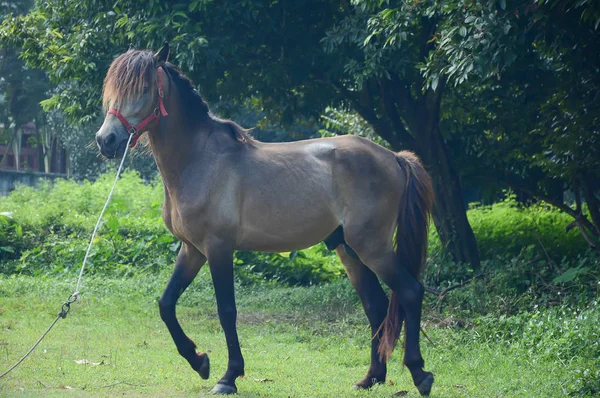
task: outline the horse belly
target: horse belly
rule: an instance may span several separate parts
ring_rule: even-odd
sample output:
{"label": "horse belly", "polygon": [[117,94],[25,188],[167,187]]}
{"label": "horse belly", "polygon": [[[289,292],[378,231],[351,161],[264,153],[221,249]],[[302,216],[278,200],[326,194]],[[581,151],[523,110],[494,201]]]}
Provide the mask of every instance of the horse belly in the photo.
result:
{"label": "horse belly", "polygon": [[243,223],[237,244],[237,249],[242,250],[271,252],[288,252],[307,248],[321,242],[339,226],[339,222],[333,214],[325,209],[318,211],[313,207],[313,211],[304,213],[287,208],[277,209],[271,209],[260,217],[255,216]]}

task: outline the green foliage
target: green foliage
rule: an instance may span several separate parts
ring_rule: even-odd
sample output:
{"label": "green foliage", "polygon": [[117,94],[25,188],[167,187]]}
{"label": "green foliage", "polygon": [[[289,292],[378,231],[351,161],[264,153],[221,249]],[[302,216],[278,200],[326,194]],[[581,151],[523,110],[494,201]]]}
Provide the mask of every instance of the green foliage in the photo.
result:
{"label": "green foliage", "polygon": [[323,128],[319,131],[320,137],[327,137],[341,135],[355,135],[364,137],[382,146],[389,148],[389,144],[375,133],[372,127],[354,111],[347,109],[335,108],[329,107],[325,109],[324,113],[321,117]]}
{"label": "green foliage", "polygon": [[[465,287],[452,292],[445,305],[457,311],[484,313],[499,311],[513,313],[522,308],[531,308],[535,305],[555,305],[567,302],[582,303],[597,294],[599,262],[595,256],[585,254],[585,242],[574,232],[564,233],[564,226],[569,220],[564,214],[540,204],[527,207],[519,205],[510,194],[505,201],[489,206],[475,207],[468,213],[485,260],[481,271],[486,278],[474,280]],[[0,201],[0,245],[0,273],[36,275],[69,273],[79,269],[95,222],[113,182],[113,173],[102,174],[94,183],[87,181],[79,183],[72,180],[57,180],[54,184],[44,183],[37,188],[19,187]],[[167,231],[161,218],[163,190],[159,179],[147,184],[134,172],[125,172],[120,180],[93,247],[87,272],[123,276],[142,270],[154,273],[173,266],[179,246],[177,239]],[[269,281],[287,285],[310,285],[327,283],[343,277],[344,270],[336,255],[321,244],[305,250],[289,253],[261,253],[239,252],[235,254],[236,276],[244,285],[262,284]],[[424,283],[441,289],[474,277],[472,269],[462,264],[455,264],[447,259],[434,232],[431,232],[430,256]]]}
{"label": "green foliage", "polygon": [[[511,259],[484,261],[480,273],[474,274],[469,268],[434,259],[430,260],[428,272],[423,280],[427,286],[436,286],[441,293],[450,288],[451,292],[427,296],[428,305],[439,311],[462,316],[469,316],[473,314],[515,314],[524,310],[531,310],[538,307],[552,307],[561,305],[585,306],[600,296],[600,260],[593,253],[557,264],[537,256],[530,248],[526,248],[519,256]],[[561,274],[574,274],[571,280],[560,281]]]}
{"label": "green foliage", "polygon": [[[514,194],[509,194],[501,201],[489,206],[474,206],[467,212],[469,220],[476,237],[481,255],[483,260],[508,259],[517,257],[525,248],[541,259],[548,257],[553,261],[558,262],[572,259],[586,252],[587,244],[581,235],[575,230],[565,231],[566,226],[572,221],[571,217],[542,202],[526,206],[517,202]],[[437,258],[443,256],[443,249],[440,244],[436,231],[432,229],[430,233],[430,255]]]}
{"label": "green foliage", "polygon": [[[35,188],[20,186],[8,196],[0,199],[0,211],[10,211],[12,216],[0,215],[0,273],[8,274],[17,273],[32,275],[70,272],[80,267],[93,228],[113,182],[113,173],[105,173],[92,183],[88,181],[58,180],[52,185],[46,182]],[[114,275],[128,275],[137,270],[144,269],[154,272],[173,265],[180,246],[179,241],[165,228],[161,216],[161,209],[164,195],[161,182],[156,180],[149,184],[145,183],[136,172],[124,172],[121,177],[91,252],[87,272]],[[235,262],[238,267],[238,277],[247,283],[252,283],[262,280],[276,281],[290,285],[308,285],[331,281],[344,273],[343,268],[338,259],[320,245],[303,251],[283,254],[237,252]]]}
{"label": "green foliage", "polygon": [[0,214],[0,259],[9,259],[15,256],[22,248],[23,229],[21,225],[14,221],[11,213],[5,212]]}
{"label": "green foliage", "polygon": [[243,266],[237,269],[239,277],[246,281],[257,280],[274,280],[291,285],[306,285],[319,284],[332,281],[344,274],[344,269],[338,257],[334,255],[322,243],[308,249],[296,252],[286,253],[270,253],[236,252],[235,264]]}
{"label": "green foliage", "polygon": [[512,258],[518,256],[524,247],[533,246],[536,253],[540,256],[548,255],[555,261],[560,262],[563,258],[570,259],[586,251],[587,245],[577,230],[565,231],[565,227],[572,221],[571,217],[543,203],[539,203],[527,206],[520,205],[515,199],[515,195],[508,195],[503,201],[487,206],[476,208],[468,212],[469,220],[475,233],[482,258],[492,259],[497,256]]}
{"label": "green foliage", "polygon": [[[108,172],[93,183],[86,181],[79,183],[72,180],[57,180],[53,185],[46,183],[36,188],[20,186],[6,198],[0,198],[0,209],[10,211],[22,232],[20,247],[13,243],[13,254],[18,256],[18,261],[0,261],[0,268],[3,273],[23,273],[35,275],[48,272],[67,272],[80,266],[93,228],[115,178]],[[158,269],[173,263],[178,246],[174,237],[168,233],[160,217],[162,198],[162,183],[145,184],[135,172],[126,172],[122,176],[91,253],[89,272],[127,273],[131,266]]]}
{"label": "green foliage", "polygon": [[578,363],[573,381],[568,385],[569,395],[574,396],[597,396],[600,392],[600,330],[598,326],[598,315],[600,311],[600,305],[598,301],[594,301],[582,310],[574,310],[568,307],[563,307],[541,310],[536,307],[533,311],[521,313],[513,316],[493,315],[478,318],[474,323],[476,333],[472,333],[469,337],[480,343],[493,344],[504,344],[508,347],[531,360],[548,360],[560,363],[571,363],[576,357]]}

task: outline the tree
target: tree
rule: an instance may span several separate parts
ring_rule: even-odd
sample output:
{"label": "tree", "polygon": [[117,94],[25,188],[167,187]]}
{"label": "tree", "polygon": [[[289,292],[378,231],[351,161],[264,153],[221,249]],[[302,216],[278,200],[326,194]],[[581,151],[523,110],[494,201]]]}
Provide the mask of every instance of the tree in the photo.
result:
{"label": "tree", "polygon": [[[182,67],[212,103],[225,102],[251,106],[270,120],[289,126],[297,117],[309,122],[318,120],[327,107],[347,109],[360,115],[393,149],[411,149],[419,154],[430,171],[436,192],[434,220],[443,243],[456,261],[479,266],[478,249],[465,213],[460,171],[476,170],[488,174],[488,159],[513,167],[510,176],[530,180],[526,185],[549,186],[546,175],[563,167],[551,160],[563,157],[539,156],[550,145],[556,153],[568,154],[573,132],[570,128],[561,140],[557,126],[573,125],[572,116],[582,121],[586,118],[577,101],[565,107],[565,99],[579,96],[565,84],[562,93],[551,100],[542,89],[533,101],[526,101],[533,118],[535,105],[558,110],[556,129],[549,133],[540,120],[530,120],[529,129],[499,129],[498,122],[514,127],[520,120],[514,113],[495,120],[506,108],[497,104],[529,93],[526,81],[518,76],[523,61],[541,71],[540,65],[562,55],[563,62],[577,63],[565,52],[570,34],[578,44],[592,45],[595,35],[581,41],[581,32],[561,24],[560,40],[539,40],[553,34],[563,4],[589,25],[597,25],[597,8],[591,0],[568,0],[563,3],[495,0],[463,1],[353,0],[349,1],[287,0],[220,1],[218,5],[209,0],[154,2],[88,0],[83,2],[38,2],[34,12],[22,17],[7,17],[0,29],[0,43],[23,47],[22,58],[31,66],[45,69],[54,83],[62,83],[62,90],[43,104],[47,108],[59,109],[71,120],[92,122],[98,113],[102,78],[111,60],[129,46],[158,48],[164,39],[170,41],[175,63]],[[502,153],[493,151],[493,138],[501,132],[517,164],[502,161]],[[584,84],[595,76],[581,67],[582,72],[577,79],[590,96],[596,86]],[[596,143],[596,130],[583,128],[577,133]],[[468,155],[480,153],[483,148],[496,156],[489,159]],[[464,94],[477,105],[472,112],[460,96]],[[586,143],[578,148],[588,149],[591,165],[596,155]],[[544,73],[560,79],[556,68],[547,68]],[[536,165],[524,159],[536,153]],[[534,139],[538,130],[547,140]],[[593,127],[595,115],[584,125]],[[531,172],[517,172],[520,164]]]}
{"label": "tree", "polygon": [[[54,82],[72,80],[85,83],[71,86],[44,105],[63,110],[69,117],[87,119],[96,112],[103,73],[113,56],[123,51],[130,44],[157,47],[165,38],[173,44],[176,63],[183,67],[200,86],[203,94],[214,100],[223,96],[240,103],[253,97],[254,105],[274,119],[289,125],[297,115],[316,119],[328,105],[348,103],[395,149],[411,149],[418,153],[429,167],[435,183],[437,202],[434,218],[442,239],[455,260],[479,266],[479,259],[475,239],[466,218],[459,177],[447,152],[439,126],[440,105],[444,84],[443,79],[434,87],[423,91],[424,79],[414,66],[424,61],[432,47],[428,43],[435,32],[436,20],[426,14],[431,9],[421,6],[402,5],[414,22],[407,17],[404,21],[411,37],[405,48],[399,45],[380,51],[380,44],[368,29],[369,18],[379,11],[373,7],[354,6],[346,2],[326,2],[311,0],[300,2],[263,0],[250,2],[224,1],[217,6],[208,1],[159,3],[154,1],[140,8],[139,2],[125,1],[114,7],[112,2],[90,1],[79,3],[38,3],[35,12],[23,17],[7,18],[0,34],[1,41],[17,43],[24,48],[23,57],[30,65],[45,68]],[[368,35],[374,45],[363,46]],[[381,51],[381,63],[373,62]]]}
{"label": "tree", "polygon": [[[41,110],[40,102],[45,99],[49,87],[45,72],[27,67],[19,58],[20,50],[16,48],[8,48],[0,46],[0,121],[5,125],[5,130],[2,135],[8,148],[12,148],[15,155],[16,168],[20,169],[19,158],[22,136],[21,127],[26,123],[34,120]],[[0,3],[0,15],[11,13],[27,12],[33,5],[31,0],[16,1]],[[4,164],[8,150],[0,160],[0,165]]]}
{"label": "tree", "polygon": [[[593,249],[600,252],[598,241],[600,229],[599,187],[600,171],[600,96],[600,78],[597,72],[600,67],[600,8],[592,1],[564,1],[560,2],[525,2],[504,4],[504,23],[491,26],[488,12],[476,17],[467,9],[461,25],[455,26],[441,39],[444,44],[440,49],[458,68],[455,76],[476,77],[472,83],[460,86],[447,108],[454,117],[461,116],[461,120],[448,127],[451,136],[461,135],[462,150],[477,156],[461,156],[461,170],[467,170],[464,162],[479,165],[471,169],[481,177],[526,193],[532,198],[541,199],[572,216],[575,221],[566,228],[576,226]],[[575,194],[575,210],[565,201],[563,193],[569,189]],[[484,47],[475,38],[480,35],[489,39]],[[582,203],[584,199],[587,204],[587,216]]]}

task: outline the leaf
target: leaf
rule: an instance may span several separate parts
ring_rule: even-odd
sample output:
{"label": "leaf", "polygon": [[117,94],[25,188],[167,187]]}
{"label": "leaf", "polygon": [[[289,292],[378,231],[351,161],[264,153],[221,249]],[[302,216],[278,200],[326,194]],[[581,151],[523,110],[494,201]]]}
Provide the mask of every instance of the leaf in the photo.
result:
{"label": "leaf", "polygon": [[556,283],[562,283],[569,282],[575,279],[578,275],[586,273],[589,269],[590,268],[584,267],[573,267],[575,268],[570,268],[561,275],[555,278],[554,278],[553,282]]}
{"label": "leaf", "polygon": [[74,360],[75,364],[86,365],[95,366],[102,365],[104,364],[103,360],[102,362],[95,363],[97,362],[92,362],[86,359],[82,359],[80,360]]}
{"label": "leaf", "polygon": [[189,13],[190,12],[192,12],[196,9],[197,9],[200,2],[199,0],[194,0],[196,1],[191,2],[188,8]]}
{"label": "leaf", "polygon": [[467,34],[467,30],[465,26],[461,26],[459,32],[461,36],[465,37]]}
{"label": "leaf", "polygon": [[117,234],[119,230],[119,221],[118,217],[113,216],[113,217],[108,218],[107,222],[107,226],[113,234]]}
{"label": "leaf", "polygon": [[439,75],[435,75],[431,82],[431,87],[433,91],[435,91],[438,85],[439,81]]}
{"label": "leaf", "polygon": [[123,15],[122,17],[117,20],[115,24],[115,28],[120,28],[124,26],[128,23],[129,19],[127,15]]}
{"label": "leaf", "polygon": [[501,9],[504,10],[506,9],[506,0],[499,0],[498,3]]}
{"label": "leaf", "polygon": [[181,11],[177,11],[179,12],[175,12],[172,16],[173,19],[178,16],[184,19],[188,20],[189,18],[186,13],[185,13]]}
{"label": "leaf", "polygon": [[156,239],[156,243],[171,243],[175,240],[173,236],[165,234],[166,235],[162,235]]}

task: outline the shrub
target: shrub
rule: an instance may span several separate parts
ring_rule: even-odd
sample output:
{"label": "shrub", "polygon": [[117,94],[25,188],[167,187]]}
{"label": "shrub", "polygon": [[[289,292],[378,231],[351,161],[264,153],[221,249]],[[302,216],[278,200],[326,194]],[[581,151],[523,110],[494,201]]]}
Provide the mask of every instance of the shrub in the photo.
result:
{"label": "shrub", "polygon": [[[577,303],[593,296],[598,262],[593,257],[577,254],[585,251],[585,244],[575,231],[565,234],[564,229],[569,217],[542,205],[527,207],[519,206],[510,195],[505,201],[491,206],[477,207],[469,211],[469,217],[478,240],[484,263],[485,280],[474,281],[471,287],[451,294],[465,300],[455,308],[484,312],[491,308],[490,303],[502,302],[507,309],[524,304],[526,296],[532,298],[528,304],[555,304],[559,293],[578,297]],[[12,216],[0,216],[0,272],[33,274],[68,272],[80,266],[91,232],[113,182],[114,174],[103,174],[96,182],[56,181],[54,185],[43,184],[37,188],[19,187],[7,197],[0,198],[0,212],[10,212]],[[137,269],[154,270],[174,264],[179,243],[165,228],[160,216],[164,190],[159,179],[146,184],[134,171],[122,175],[93,248],[88,272],[127,274]],[[245,283],[273,280],[290,285],[307,285],[328,282],[344,275],[343,267],[336,256],[321,244],[306,250],[285,254],[237,252],[235,256],[236,276]],[[444,287],[473,278],[472,270],[465,265],[452,263],[444,255],[434,231],[432,231],[430,257],[425,281],[426,285]],[[503,301],[494,300],[502,294]]]}
{"label": "shrub", "polygon": [[539,203],[528,206],[524,206],[516,202],[515,195],[507,195],[506,199],[490,206],[476,207],[468,212],[468,216],[476,237],[482,259],[492,259],[498,257],[510,258],[518,256],[524,247],[533,247],[535,252],[541,256],[548,256],[555,261],[560,261],[564,258],[572,258],[587,251],[587,244],[576,229],[565,233],[565,227],[572,221],[571,217],[543,203]]}
{"label": "shrub", "polygon": [[235,263],[238,267],[237,273],[243,281],[261,280],[276,280],[293,286],[298,285],[309,285],[330,282],[344,274],[344,268],[337,256],[333,254],[322,243],[308,249],[290,253],[271,253],[237,252]]}
{"label": "shrub", "polygon": [[3,259],[9,259],[17,257],[17,254],[22,250],[23,242],[23,231],[22,226],[15,221],[11,213],[6,212],[4,213],[0,213],[0,261]]}

